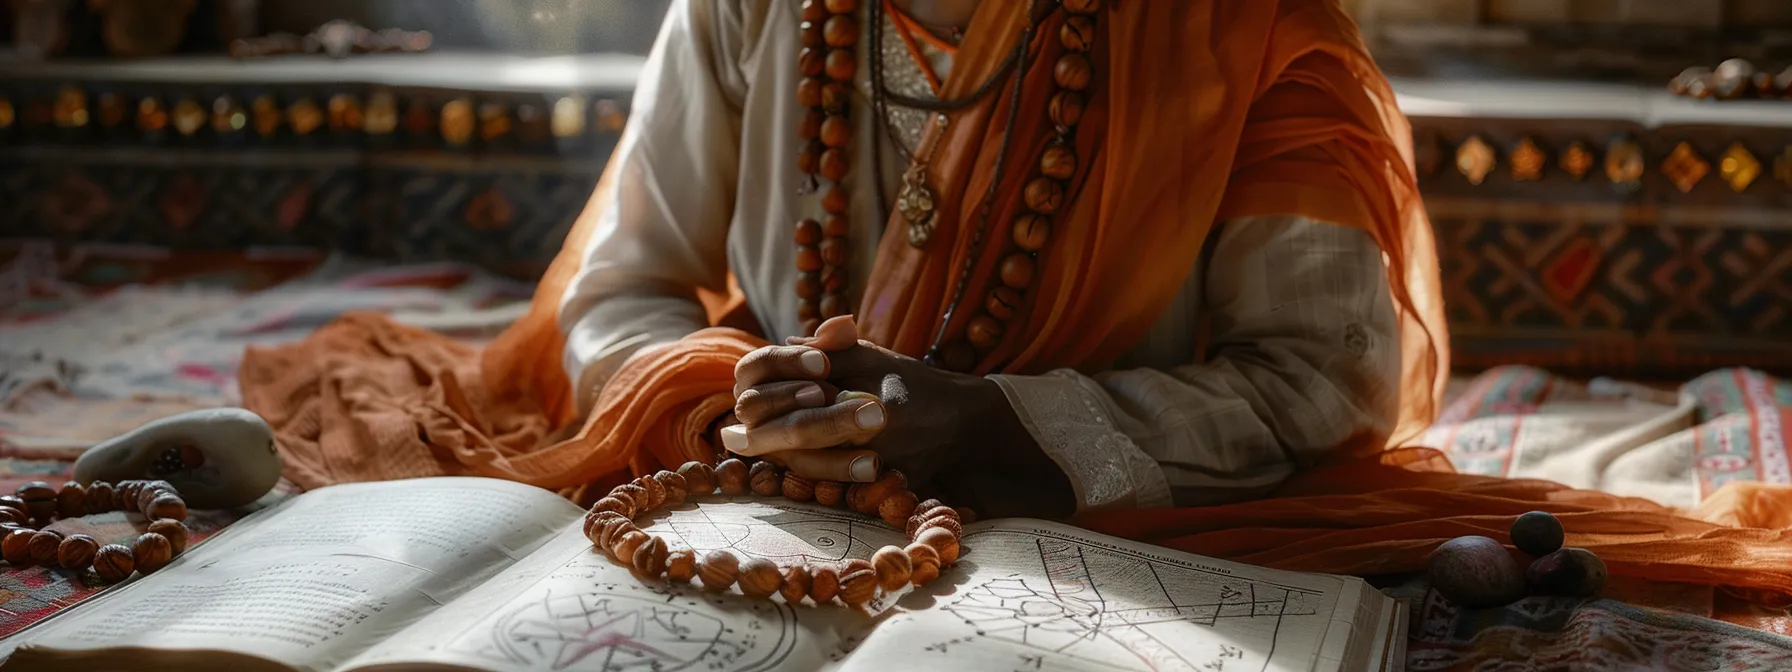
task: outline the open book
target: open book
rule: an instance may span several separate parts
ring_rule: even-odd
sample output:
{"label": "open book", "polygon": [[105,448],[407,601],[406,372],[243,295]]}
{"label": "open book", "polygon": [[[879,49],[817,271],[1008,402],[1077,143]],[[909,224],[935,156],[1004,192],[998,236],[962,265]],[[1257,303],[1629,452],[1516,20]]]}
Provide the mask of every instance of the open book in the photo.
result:
{"label": "open book", "polygon": [[[966,525],[961,560],[934,583],[875,603],[869,613],[840,606],[798,606],[641,580],[593,549],[581,532],[582,510],[547,491],[489,478],[436,478],[323,488],[256,513],[194,548],[163,570],[121,586],[0,642],[1,672],[95,669],[328,671],[393,670],[755,671],[1000,670],[1400,670],[1405,638],[1405,607],[1358,579],[1285,572],[1214,561],[1036,520],[1005,519]],[[905,537],[876,519],[815,505],[716,496],[655,513],[648,530],[698,551],[723,548],[784,562],[864,557]]]}

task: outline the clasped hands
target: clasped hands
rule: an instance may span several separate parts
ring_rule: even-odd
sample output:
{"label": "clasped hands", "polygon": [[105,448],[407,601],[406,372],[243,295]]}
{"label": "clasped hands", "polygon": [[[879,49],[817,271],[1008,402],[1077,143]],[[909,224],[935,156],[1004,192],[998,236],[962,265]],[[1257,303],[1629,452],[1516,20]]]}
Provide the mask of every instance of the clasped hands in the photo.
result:
{"label": "clasped hands", "polygon": [[719,430],[723,447],[731,453],[769,460],[808,478],[849,482],[872,482],[883,469],[900,469],[914,487],[922,487],[948,471],[963,457],[973,422],[991,404],[1007,404],[997,385],[980,377],[942,371],[858,338],[856,324],[849,315],[824,321],[813,338],[788,338],[786,345],[763,347],[742,358],[736,368],[734,421]]}

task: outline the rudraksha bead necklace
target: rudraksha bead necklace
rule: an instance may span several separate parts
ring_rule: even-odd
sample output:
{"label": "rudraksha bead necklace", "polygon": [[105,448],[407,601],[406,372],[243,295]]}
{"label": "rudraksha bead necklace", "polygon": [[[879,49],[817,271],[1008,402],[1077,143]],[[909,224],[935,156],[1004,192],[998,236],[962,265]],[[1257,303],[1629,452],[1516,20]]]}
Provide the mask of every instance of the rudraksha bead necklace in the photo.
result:
{"label": "rudraksha bead necklace", "polygon": [[[663,470],[616,487],[593,505],[585,516],[583,531],[593,545],[643,579],[686,583],[697,580],[704,591],[718,593],[737,585],[743,595],[768,600],[775,592],[795,607],[806,597],[819,606],[836,600],[850,607],[864,607],[880,590],[891,595],[908,585],[925,586],[959,558],[962,526],[973,518],[968,510],[948,507],[935,500],[919,501],[898,471],[887,471],[875,482],[850,484],[807,479],[761,460],[750,468],[739,459],[727,459],[715,467],[693,460],[675,471]],[[884,546],[868,560],[852,559],[839,564],[810,562],[785,567],[760,557],[743,560],[727,550],[713,550],[698,558],[694,549],[673,549],[664,539],[641,530],[633,521],[662,506],[680,505],[690,497],[720,494],[778,496],[801,502],[813,501],[878,516],[893,527],[904,529],[910,541],[906,547]]]}
{"label": "rudraksha bead necklace", "polygon": [[[173,485],[161,480],[128,480],[114,486],[106,481],[95,481],[85,486],[73,481],[64,484],[59,491],[41,480],[18,487],[15,496],[0,496],[0,529],[7,531],[0,541],[0,557],[16,568],[37,565],[66,568],[79,571],[90,567],[104,583],[116,583],[129,577],[134,571],[149,574],[168,564],[186,548],[189,531],[183,522],[189,511]],[[119,544],[101,545],[87,534],[65,534],[46,528],[52,521],[117,510],[141,513],[152,521],[130,548]]]}

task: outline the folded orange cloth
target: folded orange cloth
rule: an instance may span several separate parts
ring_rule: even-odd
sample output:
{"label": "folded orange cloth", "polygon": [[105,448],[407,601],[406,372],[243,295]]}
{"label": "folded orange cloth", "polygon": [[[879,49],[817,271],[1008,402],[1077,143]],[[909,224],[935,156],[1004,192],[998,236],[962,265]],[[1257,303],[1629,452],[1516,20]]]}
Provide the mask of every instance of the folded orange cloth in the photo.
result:
{"label": "folded orange cloth", "polygon": [[[1433,452],[1384,449],[1411,437],[1434,418],[1448,367],[1435,249],[1413,178],[1410,129],[1395,107],[1394,96],[1335,0],[1106,2],[1094,63],[1106,74],[1086,94],[1086,112],[1074,138],[1079,163],[1021,314],[1010,321],[1000,344],[977,359],[976,373],[1034,374],[1063,367],[1098,373],[1145,332],[1179,291],[1217,220],[1294,213],[1370,232],[1383,249],[1399,318],[1404,359],[1399,426],[1394,437],[1361,437],[1339,449],[1340,463],[1306,473],[1272,500],[1216,508],[1143,511],[1082,521],[1095,529],[1231,559],[1303,570],[1368,574],[1418,570],[1428,549],[1454,535],[1480,533],[1499,538],[1515,514],[1538,508],[1562,513],[1573,542],[1600,551],[1616,574],[1790,593],[1785,489],[1761,488],[1722,496],[1688,516],[1638,501],[1529,481],[1506,481],[1456,474]],[[613,190],[614,160],[534,296],[531,312],[481,353],[371,315],[348,316],[297,346],[248,351],[240,373],[246,405],[273,423],[293,481],[305,485],[461,473],[507,478],[567,491],[713,455],[704,431],[730,404],[734,361],[764,341],[742,331],[714,328],[632,358],[604,388],[591,414],[580,422],[565,370],[556,309]],[[945,311],[961,279],[968,298],[986,295],[1006,248],[984,244],[980,258],[966,259],[986,220],[999,228],[1019,213],[1027,170],[996,171],[1009,100],[1022,106],[1011,135],[1010,165],[1030,166],[1050,137],[1047,120],[1060,15],[1041,26],[1032,58],[1043,64],[981,103],[951,114],[931,171],[941,206],[932,245],[924,250],[908,246],[901,221],[888,225],[859,314],[862,335],[899,352],[920,357],[941,327],[957,340],[975,310]],[[1025,0],[985,0],[977,11],[941,95],[961,97],[997,71],[1027,23]]]}

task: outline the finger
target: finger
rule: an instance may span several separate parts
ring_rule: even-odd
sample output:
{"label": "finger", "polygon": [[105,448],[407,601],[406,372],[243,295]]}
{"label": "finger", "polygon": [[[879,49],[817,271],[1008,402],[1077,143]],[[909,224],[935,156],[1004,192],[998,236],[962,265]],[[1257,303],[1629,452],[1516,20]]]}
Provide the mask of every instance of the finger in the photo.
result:
{"label": "finger", "polygon": [[802,346],[768,346],[750,352],[737,363],[735,371],[736,382],[734,393],[737,398],[749,388],[768,382],[795,380],[817,380],[825,378],[829,368],[827,355],[819,349]]}
{"label": "finger", "polygon": [[755,427],[737,425],[722,429],[722,438],[727,450],[744,456],[756,456],[778,451],[826,449],[846,444],[860,444],[873,438],[885,426],[887,411],[878,399],[850,398],[826,407],[797,410]]}
{"label": "finger", "polygon": [[749,426],[755,426],[772,419],[803,408],[817,408],[828,405],[838,389],[825,382],[793,381],[782,381],[763,384],[744,390],[737,399],[733,413],[738,421]]}
{"label": "finger", "polygon": [[850,315],[832,317],[820,324],[813,337],[787,337],[786,345],[813,347],[824,351],[836,351],[850,347],[858,343],[859,337],[855,319]]}
{"label": "finger", "polygon": [[769,453],[760,457],[785,467],[793,472],[810,479],[846,482],[874,482],[881,470],[879,455],[873,451],[858,449],[833,449],[829,450],[797,450]]}

